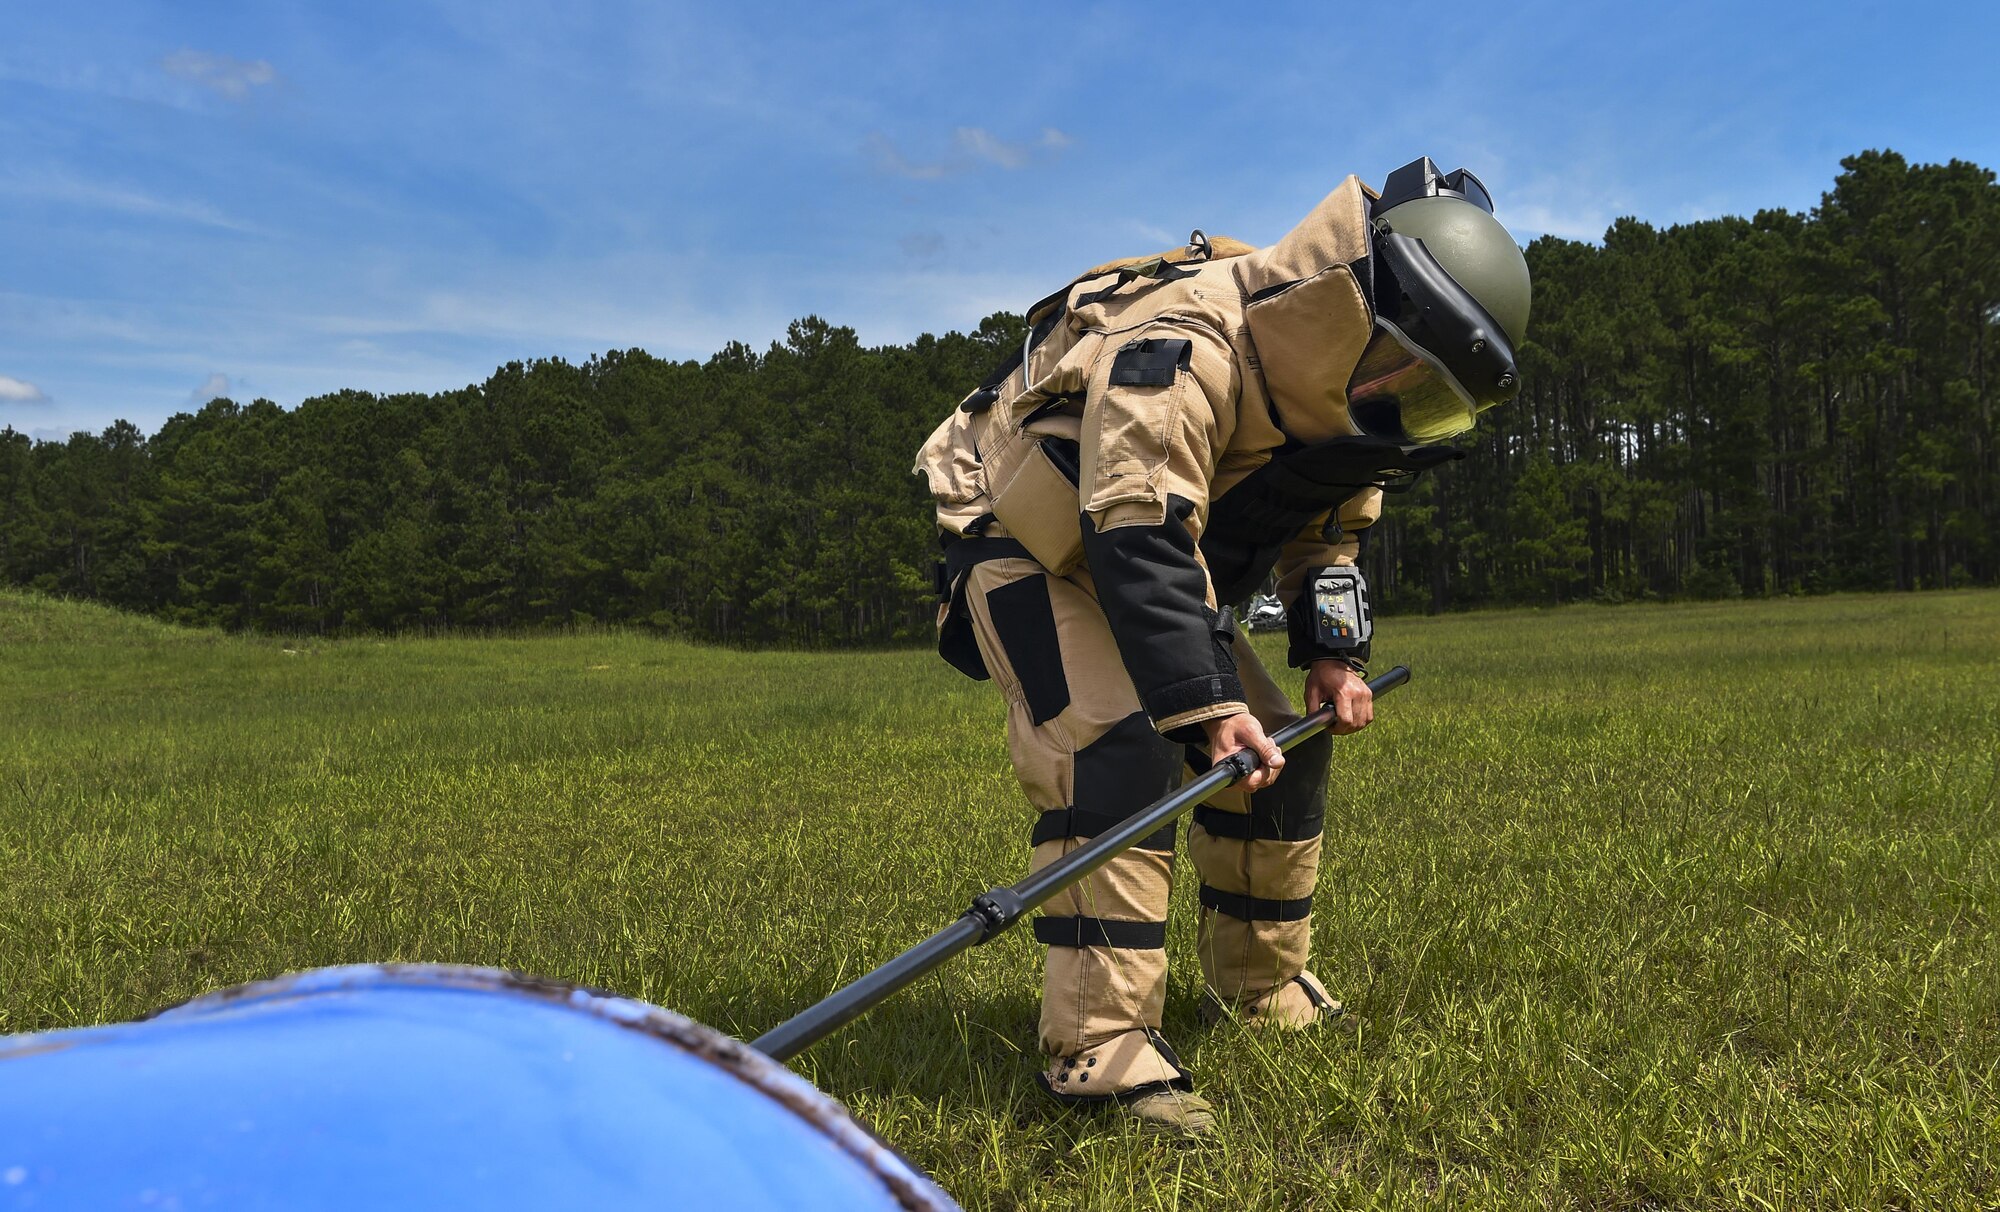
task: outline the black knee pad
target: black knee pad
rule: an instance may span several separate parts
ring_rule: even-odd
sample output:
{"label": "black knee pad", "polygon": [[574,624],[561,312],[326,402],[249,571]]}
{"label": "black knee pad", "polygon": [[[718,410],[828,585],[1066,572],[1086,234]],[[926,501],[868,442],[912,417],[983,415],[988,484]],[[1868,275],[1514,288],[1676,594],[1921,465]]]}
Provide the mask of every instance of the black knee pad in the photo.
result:
{"label": "black knee pad", "polygon": [[1288,751],[1284,768],[1274,785],[1251,794],[1249,816],[1254,837],[1298,842],[1319,836],[1323,829],[1333,737],[1324,730]]}
{"label": "black knee pad", "polygon": [[[1056,838],[1097,836],[1164,797],[1177,786],[1182,763],[1181,747],[1160,736],[1145,712],[1139,711],[1116,723],[1099,738],[1076,752],[1073,761],[1074,805],[1041,813],[1031,838],[1035,845]],[[1176,828],[1171,822],[1137,844],[1139,849],[1172,851]]]}
{"label": "black knee pad", "polygon": [[[1321,732],[1288,751],[1282,774],[1274,785],[1251,794],[1248,814],[1225,812],[1205,804],[1196,808],[1193,819],[1213,836],[1244,840],[1305,841],[1319,836],[1323,830],[1332,742],[1331,734]],[[1196,772],[1207,769],[1207,758],[1190,749],[1189,761],[1201,760]]]}

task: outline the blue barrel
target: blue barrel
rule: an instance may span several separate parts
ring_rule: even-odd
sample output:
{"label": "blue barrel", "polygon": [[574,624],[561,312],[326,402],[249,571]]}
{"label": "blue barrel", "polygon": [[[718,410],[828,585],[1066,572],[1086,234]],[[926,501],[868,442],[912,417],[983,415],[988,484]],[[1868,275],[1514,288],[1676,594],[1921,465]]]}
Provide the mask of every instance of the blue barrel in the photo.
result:
{"label": "blue barrel", "polygon": [[426,965],[367,965],[323,969],[212,993],[141,1022],[0,1038],[0,1209],[548,1209],[570,1207],[728,1209],[955,1209],[958,1205],[827,1096],[745,1044],[647,1003],[491,969]]}

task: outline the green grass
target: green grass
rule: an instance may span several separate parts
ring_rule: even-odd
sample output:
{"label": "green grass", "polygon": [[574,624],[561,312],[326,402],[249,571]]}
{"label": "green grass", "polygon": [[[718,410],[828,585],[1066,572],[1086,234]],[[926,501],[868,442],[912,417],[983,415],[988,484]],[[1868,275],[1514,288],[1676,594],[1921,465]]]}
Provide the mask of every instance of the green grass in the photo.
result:
{"label": "green grass", "polygon": [[[1168,1031],[1226,1117],[1214,1147],[1175,1152],[1104,1118],[1054,1109],[1032,1087],[1037,952],[1024,931],[970,955],[808,1054],[799,1064],[971,1207],[2000,1207],[2000,592],[1386,619],[1378,657],[1417,669],[1370,731],[1339,743],[1315,933],[1318,971],[1353,1010],[1348,1027],[1284,1041],[1197,1026],[1191,871],[1177,887]],[[126,1018],[206,989],[313,965],[396,958],[500,965],[617,989],[747,1037],[944,923],[988,885],[1020,874],[1029,817],[1007,771],[997,695],[922,653],[806,655],[725,653],[617,633],[533,639],[264,640],[176,630],[89,607],[0,593],[0,1030],[27,1030]]]}

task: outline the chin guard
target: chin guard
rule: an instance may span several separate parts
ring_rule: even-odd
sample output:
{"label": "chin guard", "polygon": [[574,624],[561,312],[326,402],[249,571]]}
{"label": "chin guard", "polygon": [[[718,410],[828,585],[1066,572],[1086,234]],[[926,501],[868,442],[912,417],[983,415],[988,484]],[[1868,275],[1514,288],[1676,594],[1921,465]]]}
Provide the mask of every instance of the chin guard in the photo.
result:
{"label": "chin guard", "polygon": [[1303,586],[1291,613],[1291,664],[1300,668],[1319,658],[1340,658],[1363,661],[1369,658],[1372,634],[1372,611],[1368,602],[1365,579],[1358,568],[1351,566],[1324,566],[1306,569]]}

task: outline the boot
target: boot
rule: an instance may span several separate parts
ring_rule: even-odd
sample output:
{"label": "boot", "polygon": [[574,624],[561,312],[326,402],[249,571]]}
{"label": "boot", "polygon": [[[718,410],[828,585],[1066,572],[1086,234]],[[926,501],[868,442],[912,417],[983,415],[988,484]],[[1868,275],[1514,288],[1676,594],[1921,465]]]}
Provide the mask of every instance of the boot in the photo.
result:
{"label": "boot", "polygon": [[1120,1101],[1118,1105],[1121,1112],[1135,1121],[1141,1131],[1165,1138],[1196,1139],[1213,1135],[1216,1125],[1213,1107],[1205,1098],[1190,1091],[1164,1090]]}
{"label": "boot", "polygon": [[1212,1026],[1232,1017],[1250,1029],[1283,1031],[1305,1029],[1333,1020],[1345,1011],[1342,1003],[1331,997],[1320,980],[1309,971],[1300,973],[1284,983],[1238,1005],[1229,1005],[1211,989],[1205,994],[1200,1013],[1205,1023]]}
{"label": "boot", "polygon": [[1042,1088],[1065,1105],[1113,1108],[1136,1121],[1143,1130],[1168,1136],[1191,1137],[1208,1134],[1214,1127],[1213,1106],[1192,1091],[1192,1079],[1162,1035],[1148,1027],[1128,1031],[1071,1056],[1054,1058],[1037,1079]]}

